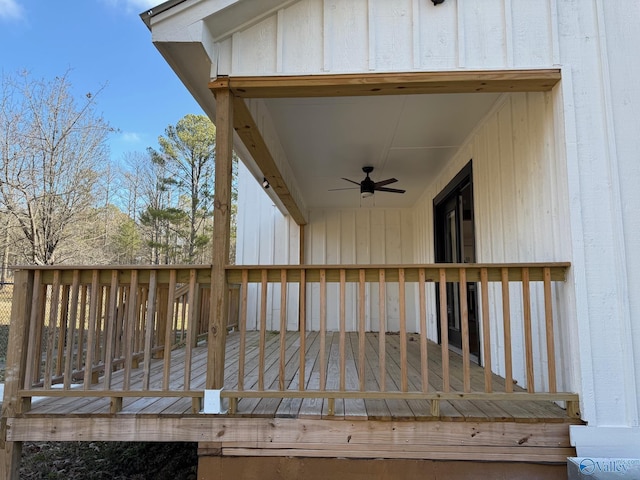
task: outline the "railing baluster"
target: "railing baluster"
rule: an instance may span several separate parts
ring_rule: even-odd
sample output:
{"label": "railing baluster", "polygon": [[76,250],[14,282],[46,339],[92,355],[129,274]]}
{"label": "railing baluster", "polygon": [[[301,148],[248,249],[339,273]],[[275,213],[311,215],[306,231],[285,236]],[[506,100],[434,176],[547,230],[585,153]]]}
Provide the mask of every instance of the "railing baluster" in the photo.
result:
{"label": "railing baluster", "polygon": [[407,362],[407,339],[406,316],[405,275],[405,271],[403,267],[398,269],[399,285],[399,304],[400,326],[400,352],[401,374],[401,391],[405,392],[408,391]]}
{"label": "railing baluster", "polygon": [[109,293],[109,301],[107,313],[107,325],[105,355],[105,362],[104,385],[107,390],[111,389],[111,382],[112,376],[115,345],[115,339],[114,337],[116,328],[117,316],[117,309],[118,291],[119,287],[118,282],[118,271],[115,269],[111,271],[111,281]]}
{"label": "railing baluster", "polygon": [[79,292],[80,274],[79,270],[74,270],[73,272],[68,319],[69,324],[67,328],[67,333],[65,357],[64,362],[63,387],[66,391],[70,388],[72,377],[72,361],[76,319],[78,307]]}
{"label": "railing baluster", "polygon": [[446,281],[446,270],[443,268],[439,268],[439,293],[440,319],[441,333],[440,331],[441,341],[442,369],[442,376],[443,384],[442,388],[443,392],[450,392],[449,367],[448,322],[447,300]]}
{"label": "railing baluster", "polygon": [[172,341],[174,330],[177,335],[177,322],[174,328],[174,318],[178,318],[175,314],[176,293],[177,273],[175,269],[171,269],[169,273],[169,280],[167,296],[166,320],[165,325],[165,341],[163,355],[163,390],[170,390],[170,376],[171,366],[172,348],[174,341]]}
{"label": "railing baluster", "polygon": [[36,354],[34,357],[34,373],[33,380],[39,380],[43,378],[43,374],[42,370],[43,366],[42,359],[44,345],[43,344],[43,339],[45,323],[47,299],[48,285],[42,284],[38,286],[40,291],[39,298],[40,303],[38,307],[36,327],[37,327],[35,349],[36,347]]}
{"label": "railing baluster", "polygon": [[41,354],[40,350],[41,338],[37,333],[42,331],[41,313],[44,311],[43,294],[43,289],[41,283],[41,270],[34,271],[34,278],[33,289],[31,297],[31,307],[29,323],[29,338],[27,350],[28,354],[25,370],[25,379],[24,388],[29,390],[35,381],[34,376],[39,370],[35,363],[40,364],[40,358]]}
{"label": "railing baluster", "polygon": [[326,349],[326,333],[327,309],[326,270],[321,268],[320,273],[320,390],[322,391],[326,390],[326,372],[327,368]]}
{"label": "railing baluster", "polygon": [[94,363],[98,364],[102,359],[101,341],[103,325],[103,311],[104,289],[101,285],[98,288],[98,298],[96,322],[96,333],[95,337],[94,358]]}
{"label": "railing baluster", "polygon": [[429,391],[428,364],[427,335],[425,285],[426,281],[424,268],[420,268],[418,274],[419,305],[420,337],[420,365],[422,385],[422,391],[426,393]]}
{"label": "railing baluster", "polygon": [[150,273],[149,283],[147,299],[147,305],[144,346],[143,375],[143,390],[148,390],[150,386],[150,382],[153,334],[155,326],[156,303],[157,285],[157,271],[153,269]]}
{"label": "railing baluster", "polygon": [[466,270],[465,268],[459,268],[459,284],[460,298],[461,320],[462,349],[463,363],[463,384],[464,392],[468,394],[471,390],[470,375],[470,356],[468,308],[467,293]]}
{"label": "railing baluster", "polygon": [[148,305],[149,299],[149,289],[145,286],[141,286],[139,289],[138,302],[139,306],[137,310],[134,346],[134,353],[138,353],[143,351],[143,347],[146,330],[145,329],[145,306]]}
{"label": "railing baluster", "polygon": [[107,333],[109,320],[110,308],[109,302],[111,297],[111,286],[107,284],[104,288],[104,311],[102,339],[101,350],[101,362],[106,365],[106,361],[107,351],[109,338]]}
{"label": "railing baluster", "polygon": [[529,277],[529,268],[522,268],[522,283],[523,305],[524,327],[525,350],[526,360],[526,367],[527,389],[530,394],[535,392],[534,370],[533,359],[532,329],[531,314],[531,301]]}
{"label": "railing baluster", "polygon": [[386,391],[386,279],[385,270],[381,268],[379,272],[379,350],[378,354],[379,358],[379,364],[380,376],[379,387],[381,392]]}
{"label": "railing baluster", "polygon": [[247,318],[248,288],[248,269],[242,269],[241,304],[241,308],[239,322],[239,335],[240,333],[238,368],[238,390],[240,391],[244,390],[245,363]]}
{"label": "railing baluster", "polygon": [[47,346],[45,362],[45,375],[44,384],[46,389],[50,389],[52,384],[53,364],[53,351],[55,347],[55,338],[56,334],[59,308],[60,288],[60,270],[55,270],[54,273],[53,283],[51,289],[51,300],[49,316],[49,323],[47,333]]}
{"label": "railing baluster", "polygon": [[299,391],[305,391],[305,378],[306,356],[306,270],[301,268],[300,273],[299,300],[299,328],[300,338],[299,342],[300,346],[299,375]]}
{"label": "railing baluster", "polygon": [[358,365],[359,385],[360,391],[365,391],[365,349],[366,341],[365,332],[366,326],[365,303],[366,287],[365,270],[360,268],[359,273],[359,301],[358,306],[359,310],[358,317],[358,345],[359,349],[358,356]]}
{"label": "railing baluster", "polygon": [[482,313],[483,335],[484,370],[485,392],[490,394],[492,391],[492,370],[491,347],[490,318],[488,287],[488,273],[487,268],[481,268],[481,297]]}
{"label": "railing baluster", "polygon": [[134,332],[138,308],[137,296],[138,290],[138,270],[131,270],[131,282],[129,288],[129,294],[127,300],[127,312],[125,330],[124,352],[125,360],[124,383],[123,390],[130,390],[131,382],[131,374],[133,367],[133,350]]}
{"label": "railing baluster", "polygon": [[509,393],[513,391],[512,355],[511,340],[510,304],[509,277],[508,268],[504,267],[501,270],[502,302],[503,314],[504,358],[505,356],[505,392]]}
{"label": "railing baluster", "polygon": [[95,339],[95,333],[98,311],[98,306],[99,272],[95,268],[92,272],[92,280],[90,294],[89,322],[88,326],[87,341],[87,345],[84,364],[84,390],[88,390],[92,382],[92,376],[94,355]]}
{"label": "railing baluster", "polygon": [[287,269],[281,269],[280,276],[280,315],[279,350],[280,348],[279,357],[279,373],[278,380],[279,390],[284,390],[285,386],[285,365],[286,361],[285,356],[286,339],[287,303]]}
{"label": "railing baluster", "polygon": [[346,354],[345,350],[346,336],[346,273],[345,269],[340,269],[340,286],[339,313],[340,317],[339,336],[339,388],[341,391],[345,391],[346,379]]}
{"label": "railing baluster", "polygon": [[267,304],[267,270],[263,269],[261,273],[261,297],[260,320],[259,352],[258,390],[263,392],[264,388],[265,349],[266,337],[266,326]]}
{"label": "railing baluster", "polygon": [[118,311],[116,319],[116,327],[115,350],[114,358],[121,359],[123,356],[123,346],[124,324],[124,320],[126,313],[126,303],[127,289],[125,285],[120,285],[118,295]]}
{"label": "railing baluster", "polygon": [[87,312],[88,284],[82,284],[80,288],[80,309],[77,328],[77,343],[75,363],[75,368],[77,371],[81,371],[83,367],[84,338],[85,336],[85,325]]}
{"label": "railing baluster", "polygon": [[549,267],[545,267],[543,271],[544,281],[545,318],[547,355],[549,391],[551,393],[556,393],[557,385],[556,375],[555,356],[554,329],[553,313],[551,287],[551,275]]}
{"label": "railing baluster", "polygon": [[191,386],[192,360],[192,354],[196,331],[197,333],[198,295],[198,290],[196,280],[196,270],[192,268],[189,272],[188,308],[187,317],[187,329],[184,358],[184,390],[190,390]]}
{"label": "railing baluster", "polygon": [[62,297],[59,319],[59,327],[57,351],[56,366],[56,376],[60,377],[64,371],[65,359],[64,357],[65,353],[65,340],[67,336],[67,325],[69,314],[69,309],[70,285],[62,285]]}

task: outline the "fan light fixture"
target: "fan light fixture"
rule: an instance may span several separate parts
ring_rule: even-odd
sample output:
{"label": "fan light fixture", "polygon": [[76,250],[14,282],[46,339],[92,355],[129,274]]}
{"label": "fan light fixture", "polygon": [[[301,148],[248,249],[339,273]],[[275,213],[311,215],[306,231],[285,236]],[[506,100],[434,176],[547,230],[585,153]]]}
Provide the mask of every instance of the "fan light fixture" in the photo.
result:
{"label": "fan light fixture", "polygon": [[[397,179],[393,178],[375,182],[368,176],[375,168],[371,166],[366,166],[361,169],[367,176],[360,182],[355,181],[343,177],[342,179],[346,181],[359,186],[362,199],[367,198],[374,195],[376,191],[405,194],[405,190],[385,187],[387,185],[397,182]],[[330,191],[343,190],[350,189],[348,188],[339,188],[335,189],[330,189]]]}

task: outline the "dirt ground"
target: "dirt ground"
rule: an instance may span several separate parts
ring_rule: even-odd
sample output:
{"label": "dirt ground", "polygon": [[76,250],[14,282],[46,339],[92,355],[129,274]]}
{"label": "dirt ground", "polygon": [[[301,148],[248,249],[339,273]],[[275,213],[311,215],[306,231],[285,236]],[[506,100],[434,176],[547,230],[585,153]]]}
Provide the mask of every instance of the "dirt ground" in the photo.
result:
{"label": "dirt ground", "polygon": [[24,442],[20,471],[20,479],[112,480],[196,480],[197,468],[197,443],[144,443],[110,442]]}

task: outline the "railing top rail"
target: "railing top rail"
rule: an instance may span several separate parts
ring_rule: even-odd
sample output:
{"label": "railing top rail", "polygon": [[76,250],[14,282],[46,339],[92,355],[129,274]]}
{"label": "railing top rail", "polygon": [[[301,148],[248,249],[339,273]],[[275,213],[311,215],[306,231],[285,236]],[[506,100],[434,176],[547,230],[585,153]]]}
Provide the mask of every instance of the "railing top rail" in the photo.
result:
{"label": "railing top rail", "polygon": [[13,271],[28,270],[55,271],[55,270],[64,271],[69,271],[78,270],[83,271],[104,270],[109,271],[118,270],[125,271],[136,270],[140,271],[165,270],[189,270],[194,269],[199,270],[212,268],[212,264],[204,264],[190,265],[184,264],[164,265],[69,265],[66,264],[62,265],[19,265],[11,267]]}
{"label": "railing top rail", "polygon": [[[366,282],[377,281],[380,270],[385,271],[387,281],[398,281],[400,268],[404,271],[406,282],[417,282],[419,272],[424,269],[426,282],[439,281],[439,270],[444,270],[449,281],[459,281],[459,270],[464,268],[468,282],[480,281],[481,270],[487,269],[489,282],[502,281],[502,271],[507,271],[509,281],[521,281],[523,269],[529,270],[529,281],[540,281],[544,279],[544,270],[549,269],[551,281],[565,281],[567,269],[571,266],[570,262],[531,262],[526,263],[447,263],[425,264],[350,264],[346,265],[334,264],[325,265],[315,264],[291,265],[229,265],[225,267],[229,283],[240,283],[243,269],[249,272],[248,281],[253,283],[262,281],[261,272],[266,271],[268,282],[280,281],[280,271],[287,270],[289,282],[299,281],[300,271],[305,269],[307,282],[319,282],[321,270],[325,273],[327,282],[336,282],[340,271],[345,271],[347,282],[359,281],[359,271],[364,270]],[[208,284],[211,279],[211,265],[146,265],[76,266],[72,265],[38,266],[17,266],[14,270],[38,270],[43,272],[42,282],[49,285],[53,280],[53,272],[58,271],[62,272],[60,283],[71,283],[73,271],[81,271],[81,283],[89,283],[91,272],[98,271],[100,284],[111,283],[111,272],[118,271],[120,284],[127,284],[132,271],[138,271],[140,282],[146,283],[151,271],[158,271],[158,283],[167,283],[170,271],[178,271],[177,279],[179,283],[187,281],[190,270],[197,270],[197,283]]]}
{"label": "railing top rail", "polygon": [[267,282],[281,282],[280,272],[286,269],[288,282],[295,282],[300,281],[300,271],[305,270],[305,278],[307,282],[318,282],[323,271],[327,282],[337,282],[341,271],[345,271],[345,278],[347,282],[358,282],[360,278],[359,271],[365,271],[365,282],[379,282],[379,274],[381,270],[385,271],[385,279],[389,282],[399,281],[399,271],[403,269],[405,281],[410,282],[418,281],[420,272],[424,270],[426,282],[438,282],[440,277],[440,271],[444,269],[448,281],[457,282],[460,277],[459,273],[461,269],[465,270],[467,282],[477,282],[481,280],[481,272],[486,268],[488,281],[493,282],[502,281],[502,274],[505,270],[509,281],[523,281],[523,270],[528,271],[530,281],[543,281],[545,274],[545,269],[549,269],[549,279],[553,281],[566,281],[566,270],[572,265],[568,262],[551,262],[547,263],[509,263],[493,264],[449,263],[445,264],[365,265],[236,265],[226,267],[228,283],[242,283],[242,271],[248,271],[248,282],[254,283],[263,281],[261,272],[267,271]]}
{"label": "railing top rail", "polygon": [[373,269],[378,270],[382,269],[417,268],[457,269],[464,268],[469,269],[478,268],[489,268],[493,269],[510,268],[543,268],[547,267],[552,268],[567,268],[571,266],[571,262],[524,262],[522,263],[438,263],[422,264],[418,263],[404,264],[302,264],[292,265],[288,264],[284,265],[227,265],[226,270],[298,270],[302,269],[309,270],[317,269],[334,270]]}

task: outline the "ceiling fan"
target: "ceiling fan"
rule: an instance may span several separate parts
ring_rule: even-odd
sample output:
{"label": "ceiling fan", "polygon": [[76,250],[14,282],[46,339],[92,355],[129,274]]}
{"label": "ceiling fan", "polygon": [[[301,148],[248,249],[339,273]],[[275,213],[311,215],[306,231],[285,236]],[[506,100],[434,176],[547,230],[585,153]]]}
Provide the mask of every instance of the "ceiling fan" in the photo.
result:
{"label": "ceiling fan", "polygon": [[[379,191],[395,193],[406,193],[403,189],[388,188],[385,186],[398,181],[396,178],[391,178],[377,182],[375,182],[368,176],[375,168],[371,166],[366,166],[361,169],[367,176],[360,182],[355,181],[342,177],[342,179],[354,184],[359,185],[362,199],[373,195],[375,191]],[[329,191],[341,190],[345,190],[345,188],[341,188],[337,189],[332,189]]]}

